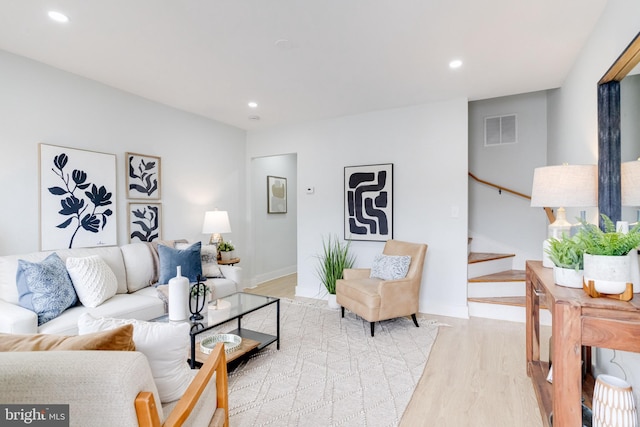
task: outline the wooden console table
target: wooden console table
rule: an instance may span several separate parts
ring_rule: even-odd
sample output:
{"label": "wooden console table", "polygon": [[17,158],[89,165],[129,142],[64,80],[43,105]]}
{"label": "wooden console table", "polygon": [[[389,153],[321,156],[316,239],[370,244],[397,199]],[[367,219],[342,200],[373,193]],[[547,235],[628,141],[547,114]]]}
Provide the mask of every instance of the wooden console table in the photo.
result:
{"label": "wooden console table", "polygon": [[[581,397],[584,392],[589,403],[591,399],[593,383],[590,373],[591,368],[590,346],[636,352],[640,351],[640,296],[636,293],[631,301],[624,302],[603,298],[591,298],[583,290],[558,286],[554,284],[552,269],[542,267],[541,261],[526,261],[526,345],[527,373],[531,378],[537,397],[544,425],[550,427],[549,416],[553,410],[553,425],[564,427],[582,427]],[[549,369],[549,364],[540,360],[540,305],[544,305],[551,311],[552,319],[553,355],[553,384],[548,383],[546,379]],[[587,381],[583,383],[581,366],[583,345],[587,347],[585,354],[585,369]]]}

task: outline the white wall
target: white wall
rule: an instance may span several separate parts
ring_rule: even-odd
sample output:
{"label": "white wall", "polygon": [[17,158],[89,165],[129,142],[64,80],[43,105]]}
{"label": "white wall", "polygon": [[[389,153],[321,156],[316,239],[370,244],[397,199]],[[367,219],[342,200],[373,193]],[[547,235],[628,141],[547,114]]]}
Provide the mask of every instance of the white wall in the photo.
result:
{"label": "white wall", "polygon": [[163,237],[167,239],[182,238],[209,241],[201,232],[204,211],[217,207],[229,210],[234,242],[238,243],[240,257],[245,249],[244,239],[245,185],[245,131],[158,104],[22,57],[0,51],[0,159],[0,198],[2,205],[0,212],[0,254],[17,254],[39,250],[39,215],[38,142],[115,154],[117,158],[117,204],[118,244],[128,243],[125,189],[124,153],[128,151],[161,157],[162,177]]}
{"label": "white wall", "polygon": [[[637,33],[640,29],[640,1],[609,0],[601,18],[561,88],[550,93],[549,112],[549,162],[554,165],[565,160],[576,164],[583,163],[597,163],[597,82]],[[626,376],[634,388],[636,402],[640,405],[640,355],[634,353],[616,352],[615,364],[609,362],[615,356],[611,350],[599,349],[596,353],[596,373],[605,372],[622,378]]]}
{"label": "white wall", "polygon": [[[547,127],[546,129],[547,99],[545,91],[472,102],[469,103],[469,171],[480,179],[511,189],[523,194],[531,195],[534,168],[546,165]],[[542,208],[530,208],[530,200],[505,192],[499,193],[496,189],[469,179],[469,228],[473,241],[471,247],[473,251],[516,253],[512,268],[524,270],[526,259],[542,259],[542,241],[546,238],[548,221]],[[500,116],[510,114],[517,114],[518,143],[490,147],[484,145],[484,121],[486,117]]]}
{"label": "white wall", "polygon": [[[252,268],[247,277],[251,277],[251,284],[255,285],[272,279],[296,272],[297,252],[297,158],[296,154],[281,155],[255,158],[251,162],[251,189],[248,202],[252,204],[251,208],[252,216],[252,239],[251,251],[253,260]],[[282,177],[287,179],[287,212],[283,214],[267,214],[267,175]]]}
{"label": "white wall", "polygon": [[[420,311],[464,317],[468,315],[466,303],[467,233],[467,146],[468,111],[466,99],[457,99],[419,106],[375,112],[259,131],[248,131],[248,157],[256,157],[296,152],[298,162],[298,241],[297,248],[298,280],[297,295],[311,297],[325,296],[315,272],[316,255],[321,251],[322,237],[331,233],[343,238],[343,175],[345,166],[387,163],[394,163],[394,239],[428,243],[428,248],[420,300]],[[380,253],[385,243],[353,241],[352,247],[357,255],[357,266],[369,266],[375,254]],[[304,188],[315,186],[315,194],[304,194]],[[452,209],[459,212],[458,217],[452,218]]]}

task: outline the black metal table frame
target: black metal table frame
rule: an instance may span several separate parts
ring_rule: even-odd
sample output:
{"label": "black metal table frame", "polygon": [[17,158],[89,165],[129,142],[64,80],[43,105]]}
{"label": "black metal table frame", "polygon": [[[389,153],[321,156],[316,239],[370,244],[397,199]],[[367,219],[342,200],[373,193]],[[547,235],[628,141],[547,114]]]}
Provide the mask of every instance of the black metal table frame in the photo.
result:
{"label": "black metal table frame", "polygon": [[[191,323],[190,340],[190,352],[191,356],[189,360],[189,364],[191,369],[198,367],[202,364],[196,361],[196,336],[204,332],[212,329],[223,324],[237,319],[237,329],[227,333],[237,335],[243,338],[252,339],[261,343],[257,348],[259,350],[275,342],[277,351],[280,347],[280,298],[270,297],[275,299],[274,300],[232,317],[226,320],[205,327],[202,323],[196,321]],[[243,317],[253,312],[264,308],[275,303],[277,311],[276,316],[276,336],[247,329],[242,329],[241,322]]]}

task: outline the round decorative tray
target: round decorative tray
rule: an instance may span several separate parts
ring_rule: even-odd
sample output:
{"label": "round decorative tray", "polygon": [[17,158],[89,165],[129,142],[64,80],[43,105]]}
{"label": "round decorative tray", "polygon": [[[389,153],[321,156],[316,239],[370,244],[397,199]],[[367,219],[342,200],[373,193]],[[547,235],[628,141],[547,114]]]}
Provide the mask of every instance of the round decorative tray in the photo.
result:
{"label": "round decorative tray", "polygon": [[220,342],[224,343],[225,351],[226,353],[230,353],[236,350],[240,345],[242,341],[242,337],[232,334],[218,334],[216,335],[210,336],[203,339],[200,344],[200,348],[202,352],[206,354],[210,354],[216,344]]}

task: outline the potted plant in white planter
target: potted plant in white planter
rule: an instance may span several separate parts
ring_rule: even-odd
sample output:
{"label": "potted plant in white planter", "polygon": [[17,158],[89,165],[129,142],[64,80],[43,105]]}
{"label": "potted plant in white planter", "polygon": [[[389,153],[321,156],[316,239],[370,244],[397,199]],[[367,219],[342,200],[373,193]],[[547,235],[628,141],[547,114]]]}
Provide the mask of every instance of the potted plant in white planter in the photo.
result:
{"label": "potted plant in white planter", "polygon": [[355,261],[355,257],[349,253],[350,242],[341,243],[336,236],[328,236],[328,238],[323,238],[323,253],[317,257],[319,261],[317,267],[317,273],[322,283],[325,287],[329,295],[328,304],[330,308],[340,308],[336,302],[336,281],[342,278],[344,269],[353,267]]}
{"label": "potted plant in white planter", "polygon": [[597,225],[584,223],[577,236],[584,248],[584,279],[586,284],[593,280],[596,291],[606,294],[620,294],[624,292],[627,284],[632,282],[631,262],[630,253],[640,245],[640,223],[626,233],[616,231],[614,224],[606,215],[601,214],[606,228],[603,232]]}
{"label": "potted plant in white planter", "polygon": [[231,242],[223,241],[218,244],[218,250],[220,253],[222,261],[223,260],[229,260],[233,258],[233,252],[235,248]]}
{"label": "potted plant in white planter", "polygon": [[564,236],[560,239],[552,238],[549,239],[549,246],[546,250],[551,260],[554,264],[554,280],[557,285],[574,288],[582,288],[583,282],[583,271],[584,265],[583,260],[584,248],[580,240],[577,236],[572,237]]}

